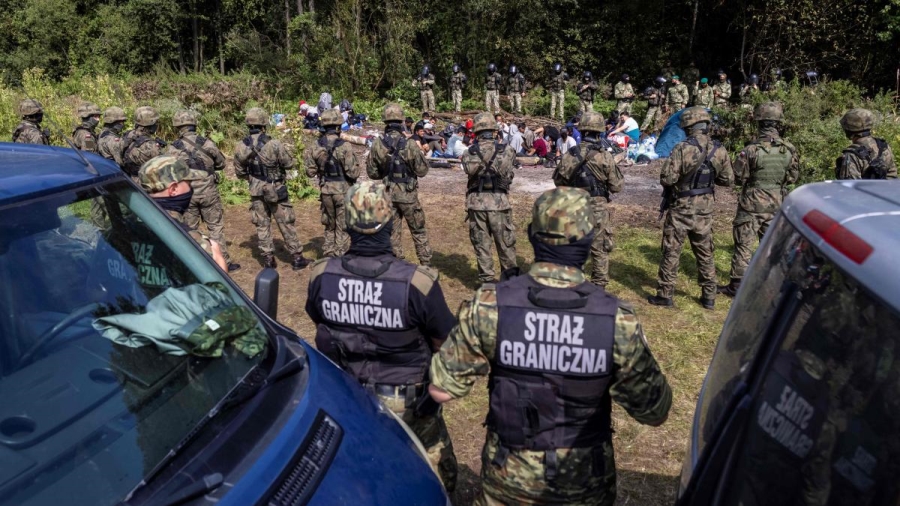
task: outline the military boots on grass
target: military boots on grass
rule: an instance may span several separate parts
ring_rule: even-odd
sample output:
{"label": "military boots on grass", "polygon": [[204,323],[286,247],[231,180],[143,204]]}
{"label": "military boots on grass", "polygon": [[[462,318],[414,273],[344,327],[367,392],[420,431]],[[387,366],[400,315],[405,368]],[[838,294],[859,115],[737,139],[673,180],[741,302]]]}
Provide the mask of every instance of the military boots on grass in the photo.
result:
{"label": "military boots on grass", "polygon": [[717,287],[717,293],[733,298],[736,294],[739,288],[741,280],[739,279],[732,278],[728,285],[721,285]]}

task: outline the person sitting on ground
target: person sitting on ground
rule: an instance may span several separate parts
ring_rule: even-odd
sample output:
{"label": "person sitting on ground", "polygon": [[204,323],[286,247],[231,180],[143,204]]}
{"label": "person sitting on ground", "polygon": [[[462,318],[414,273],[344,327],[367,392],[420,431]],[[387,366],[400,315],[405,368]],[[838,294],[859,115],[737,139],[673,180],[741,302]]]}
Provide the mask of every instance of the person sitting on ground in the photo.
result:
{"label": "person sitting on ground", "polygon": [[556,157],[558,158],[567,153],[570,148],[577,146],[575,139],[571,135],[571,131],[568,125],[564,129],[560,130],[560,136],[556,143]]}
{"label": "person sitting on ground", "polygon": [[524,121],[520,121],[517,126],[522,135],[523,139],[523,144],[522,149],[523,153],[527,153],[533,149],[534,141],[536,137],[535,132],[528,128]]}
{"label": "person sitting on ground", "polygon": [[638,142],[640,138],[640,132],[639,125],[629,112],[624,111],[620,113],[619,120],[619,125],[615,128],[607,133],[608,137],[618,134],[623,134],[629,137],[631,142]]}
{"label": "person sitting on ground", "polygon": [[449,148],[453,151],[454,158],[459,158],[468,150],[470,143],[468,131],[464,126],[460,126],[457,130],[457,134],[458,140],[455,144],[451,144]]}
{"label": "person sitting on ground", "polygon": [[523,154],[523,148],[524,140],[522,135],[519,131],[518,125],[514,124],[510,124],[509,127],[508,145],[513,148],[517,156],[518,155]]}
{"label": "person sitting on ground", "polygon": [[577,128],[577,118],[573,118],[573,120],[566,124],[566,129],[568,130],[569,134],[574,140],[577,146],[581,143],[582,137],[581,132]]}
{"label": "person sitting on ground", "polygon": [[497,123],[501,142],[507,142],[509,133],[509,125],[503,121],[503,116],[499,113],[495,115]]}
{"label": "person sitting on ground", "polygon": [[409,137],[413,135],[414,131],[413,130],[413,125],[414,121],[412,117],[407,116],[404,121],[403,127],[402,128],[402,132],[405,136]]}
{"label": "person sitting on ground", "polygon": [[413,140],[423,153],[427,155],[429,148],[426,140],[425,139],[426,134],[425,129],[425,124],[420,121],[415,126],[413,130],[413,134],[410,138],[410,140]]}
{"label": "person sitting on ground", "polygon": [[303,129],[319,131],[320,127],[319,116],[315,109],[311,108],[307,103],[303,102],[300,106],[299,113],[303,121]]}

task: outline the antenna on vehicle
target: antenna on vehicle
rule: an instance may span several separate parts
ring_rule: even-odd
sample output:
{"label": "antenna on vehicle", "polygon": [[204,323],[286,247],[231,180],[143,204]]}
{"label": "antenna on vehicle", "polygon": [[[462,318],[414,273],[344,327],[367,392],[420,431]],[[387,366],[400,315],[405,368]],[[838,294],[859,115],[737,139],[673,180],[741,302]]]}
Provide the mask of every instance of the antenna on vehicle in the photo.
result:
{"label": "antenna on vehicle", "polygon": [[[61,137],[75,153],[83,163],[88,173],[92,175],[99,175],[99,172],[83,154],[81,150],[77,149],[73,143],[55,121],[50,116],[45,114],[44,118],[50,123],[50,125],[57,135]],[[29,96],[27,92],[24,92],[25,97],[30,100],[37,101]]]}

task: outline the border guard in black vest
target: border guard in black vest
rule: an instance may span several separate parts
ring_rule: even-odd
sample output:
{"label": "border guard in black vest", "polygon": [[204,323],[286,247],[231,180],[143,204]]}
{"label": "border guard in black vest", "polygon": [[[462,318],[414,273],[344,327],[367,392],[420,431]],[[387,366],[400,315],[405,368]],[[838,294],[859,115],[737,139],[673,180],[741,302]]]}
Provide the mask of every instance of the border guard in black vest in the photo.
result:
{"label": "border guard in black vest", "polygon": [[586,280],[581,268],[587,259],[595,232],[589,193],[577,188],[559,188],[545,192],[535,201],[529,233],[536,260],[527,274],[481,287],[470,302],[461,305],[458,324],[432,361],[430,390],[435,401],[444,402],[468,395],[478,376],[489,375],[489,410],[486,422],[488,430],[482,456],[483,497],[476,499],[476,505],[527,504],[613,505],[616,493],[611,423],[611,401],[615,402],[640,423],[657,426],[666,420],[672,401],[672,392],[649,348],[632,308]]}
{"label": "border guard in black vest", "polygon": [[350,238],[350,250],[340,258],[322,259],[313,264],[305,310],[317,326],[316,347],[355,378],[407,424],[422,442],[432,466],[441,478],[448,491],[454,491],[457,475],[457,462],[440,408],[428,394],[428,371],[434,350],[439,349],[456,322],[445,301],[436,270],[402,261],[392,254],[391,235],[393,209],[387,189],[383,184],[366,181],[350,187],[345,200],[346,225]]}

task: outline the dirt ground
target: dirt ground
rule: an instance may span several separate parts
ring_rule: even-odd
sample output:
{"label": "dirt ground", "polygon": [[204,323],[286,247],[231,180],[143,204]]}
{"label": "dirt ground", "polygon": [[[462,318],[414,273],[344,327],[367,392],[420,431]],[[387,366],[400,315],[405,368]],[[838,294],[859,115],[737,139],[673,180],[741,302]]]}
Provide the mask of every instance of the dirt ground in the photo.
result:
{"label": "dirt ground", "polygon": [[[687,370],[686,387],[676,393],[676,403],[666,429],[647,428],[632,421],[619,409],[614,415],[616,431],[615,442],[619,473],[618,504],[672,504],[697,393],[715,341],[706,340],[697,365]],[[431,245],[434,251],[433,266],[441,271],[441,281],[449,306],[455,310],[478,286],[477,272],[464,218],[465,178],[461,168],[433,169],[420,182],[420,198],[424,207]],[[481,380],[470,397],[449,404],[445,411],[460,466],[460,483],[454,503],[467,506],[479,492],[480,453],[484,435],[483,421],[486,411],[486,382]],[[659,162],[643,166],[622,166],[626,179],[624,192],[615,196],[612,203],[615,231],[624,233],[631,229],[658,234],[661,228],[657,211],[661,189],[658,180]],[[315,327],[304,312],[309,271],[294,272],[290,268],[290,257],[276,231],[277,257],[281,274],[279,320],[311,342]],[[254,278],[261,267],[254,228],[249,221],[248,206],[233,206],[226,209],[226,230],[232,259],[243,266],[233,277],[246,292],[252,293]],[[519,243],[519,265],[530,263],[532,256],[524,235],[534,198],[543,191],[552,188],[551,169],[540,166],[523,166],[517,172],[511,192]],[[717,334],[727,309],[711,317],[689,308],[685,323],[646,304],[643,300],[652,281],[645,273],[638,283],[643,289],[615,291],[617,274],[614,270],[611,291],[638,306],[642,319],[654,318],[658,323],[645,323],[645,330],[651,328],[658,334],[655,339],[665,342],[670,324],[690,328],[690,318],[702,318],[704,324],[711,323]],[[312,260],[321,256],[322,230],[317,201],[295,202],[298,232],[304,243],[304,254]],[[718,229],[726,230],[736,202],[731,191],[719,191],[718,196]],[[416,261],[411,241],[406,232],[404,250],[408,260]],[[664,370],[668,367],[665,347],[661,352],[654,347],[656,355]],[[673,370],[681,357],[672,352]],[[648,250],[659,250],[650,243]],[[651,251],[644,256],[659,254]]]}

